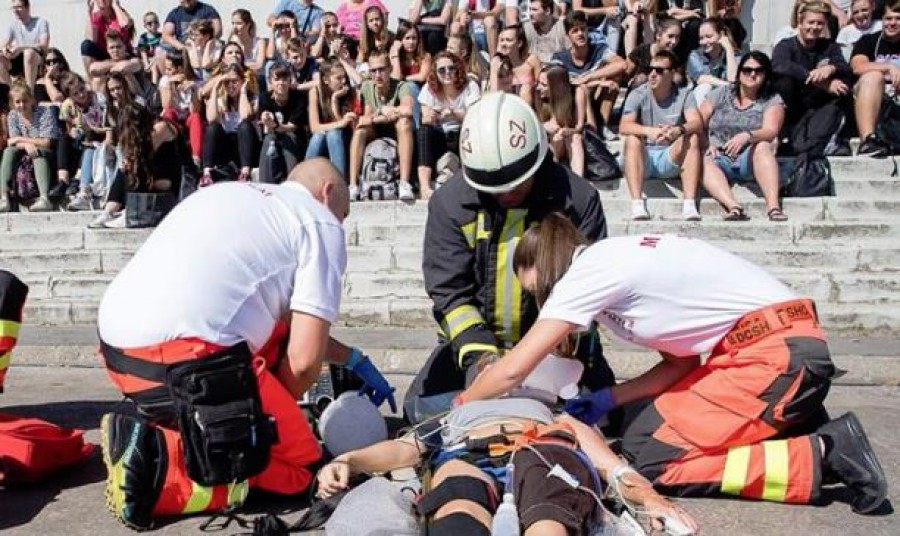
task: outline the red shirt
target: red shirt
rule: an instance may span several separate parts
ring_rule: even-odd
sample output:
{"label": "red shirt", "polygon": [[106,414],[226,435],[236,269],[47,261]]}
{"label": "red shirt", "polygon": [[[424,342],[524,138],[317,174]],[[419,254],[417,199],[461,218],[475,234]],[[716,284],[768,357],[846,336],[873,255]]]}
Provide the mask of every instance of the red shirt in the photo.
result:
{"label": "red shirt", "polygon": [[108,17],[98,10],[91,13],[91,25],[95,32],[96,38],[96,43],[105,53],[106,49],[106,34],[110,29],[118,30],[130,52],[132,48],[131,44],[133,40],[133,27],[129,27],[125,29],[121,27],[114,13]]}

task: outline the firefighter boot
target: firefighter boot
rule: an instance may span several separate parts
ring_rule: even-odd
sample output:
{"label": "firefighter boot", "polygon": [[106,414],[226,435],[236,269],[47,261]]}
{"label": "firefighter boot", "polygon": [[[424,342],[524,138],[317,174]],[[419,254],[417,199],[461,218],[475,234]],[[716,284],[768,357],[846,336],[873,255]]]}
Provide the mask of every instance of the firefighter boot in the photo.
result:
{"label": "firefighter boot", "polygon": [[850,412],[820,427],[816,434],[824,440],[826,449],[823,462],[826,470],[830,471],[854,493],[851,505],[854,512],[863,514],[871,512],[880,506],[885,499],[887,491],[887,484],[885,474],[871,446],[860,422],[854,413]]}

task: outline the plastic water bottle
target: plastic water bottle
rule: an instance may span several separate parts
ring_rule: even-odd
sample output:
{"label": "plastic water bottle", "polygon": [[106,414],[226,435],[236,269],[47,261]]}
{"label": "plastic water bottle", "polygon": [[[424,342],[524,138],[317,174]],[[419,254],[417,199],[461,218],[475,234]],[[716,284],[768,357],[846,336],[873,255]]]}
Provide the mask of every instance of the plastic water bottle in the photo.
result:
{"label": "plastic water bottle", "polygon": [[519,518],[514,500],[513,494],[508,492],[503,495],[503,501],[499,506],[493,518],[491,532],[491,536],[520,536],[520,531]]}
{"label": "plastic water bottle", "polygon": [[276,145],[274,140],[270,140],[267,147],[266,152],[267,157],[272,158],[276,157],[277,155],[277,150]]}

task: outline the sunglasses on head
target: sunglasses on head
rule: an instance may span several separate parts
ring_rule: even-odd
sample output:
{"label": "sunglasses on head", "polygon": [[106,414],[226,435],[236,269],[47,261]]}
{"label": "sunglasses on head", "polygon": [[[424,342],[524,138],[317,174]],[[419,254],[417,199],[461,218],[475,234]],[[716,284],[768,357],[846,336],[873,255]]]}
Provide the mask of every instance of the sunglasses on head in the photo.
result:
{"label": "sunglasses on head", "polygon": [[654,66],[650,66],[649,68],[649,72],[651,73],[660,74],[660,75],[672,70],[672,68],[670,67]]}
{"label": "sunglasses on head", "polygon": [[743,74],[764,74],[765,70],[761,67],[745,67],[740,68],[740,72]]}

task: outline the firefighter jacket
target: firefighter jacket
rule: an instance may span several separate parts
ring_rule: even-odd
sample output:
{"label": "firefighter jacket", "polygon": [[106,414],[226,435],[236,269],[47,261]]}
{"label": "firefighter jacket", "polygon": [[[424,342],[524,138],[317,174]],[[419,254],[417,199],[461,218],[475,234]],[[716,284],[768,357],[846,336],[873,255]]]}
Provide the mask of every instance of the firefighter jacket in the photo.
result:
{"label": "firefighter jacket", "polygon": [[450,341],[458,365],[465,370],[479,354],[512,348],[537,318],[537,307],[532,297],[523,292],[513,269],[514,250],[524,231],[550,213],[559,211],[569,217],[590,242],[607,237],[606,222],[598,192],[586,181],[556,163],[548,156],[536,173],[532,190],[522,206],[514,208],[501,207],[492,195],[476,191],[460,176],[454,177],[435,193],[430,202],[424,241],[423,275],[426,289],[433,302],[433,313],[445,338]]}

